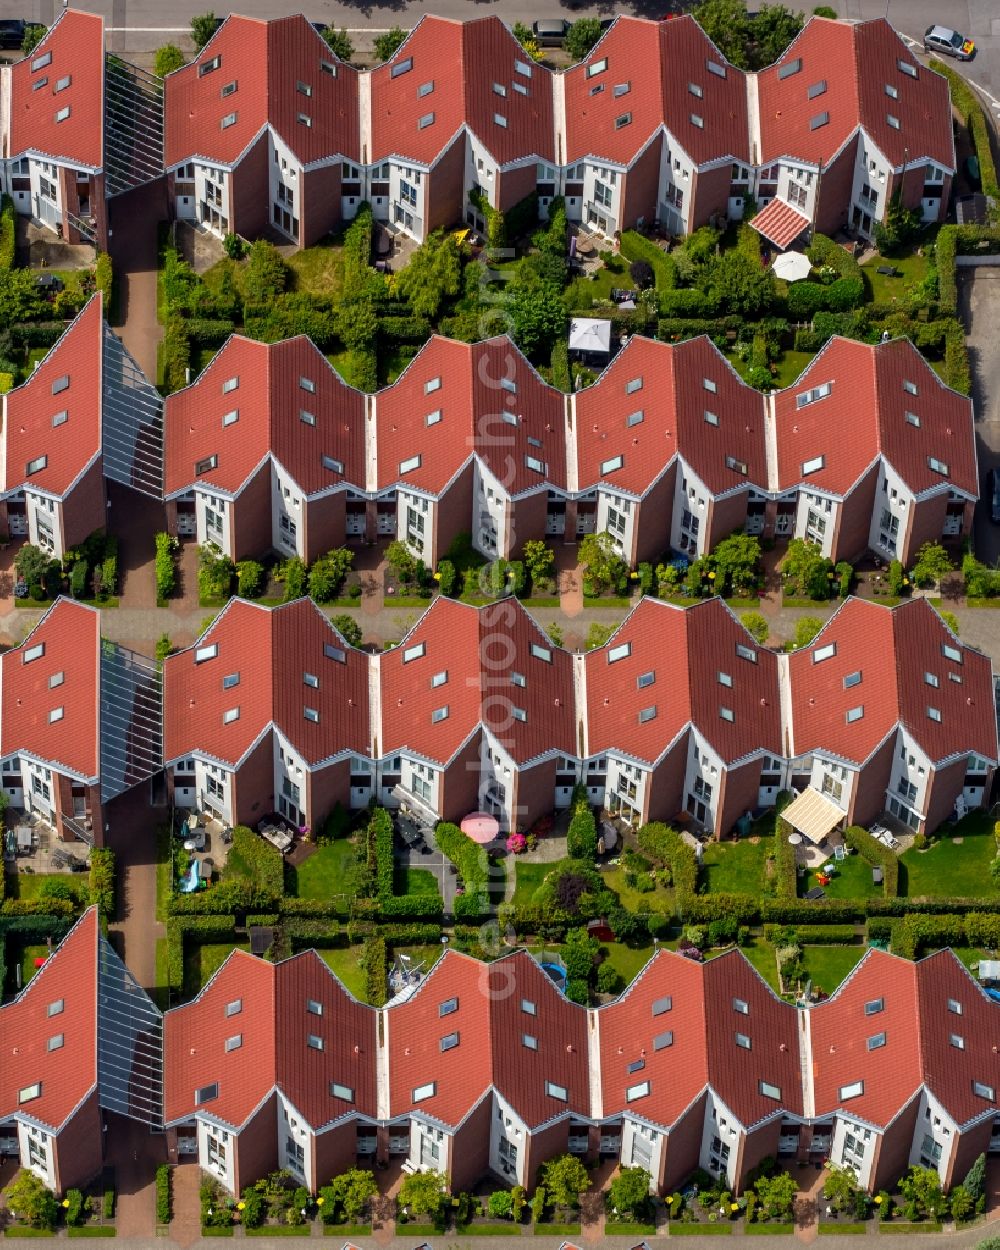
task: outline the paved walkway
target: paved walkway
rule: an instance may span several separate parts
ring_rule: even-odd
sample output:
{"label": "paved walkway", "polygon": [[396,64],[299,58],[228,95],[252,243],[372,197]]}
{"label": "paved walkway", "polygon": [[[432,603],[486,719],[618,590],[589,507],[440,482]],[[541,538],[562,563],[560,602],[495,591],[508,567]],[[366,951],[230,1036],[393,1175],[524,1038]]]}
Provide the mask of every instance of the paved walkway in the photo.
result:
{"label": "paved walkway", "polygon": [[162,337],[162,329],[157,319],[157,223],[167,217],[164,185],[161,181],[110,200],[110,251],[119,286],[118,312],[119,318],[118,332],[126,347],[148,379],[155,382],[157,375],[157,347]]}

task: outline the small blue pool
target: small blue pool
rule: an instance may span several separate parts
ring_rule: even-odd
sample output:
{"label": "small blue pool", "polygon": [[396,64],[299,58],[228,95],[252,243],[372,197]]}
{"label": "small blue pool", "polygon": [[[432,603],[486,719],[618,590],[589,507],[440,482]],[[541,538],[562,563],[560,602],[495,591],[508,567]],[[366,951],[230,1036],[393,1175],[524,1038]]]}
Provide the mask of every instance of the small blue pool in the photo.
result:
{"label": "small blue pool", "polygon": [[541,962],[540,966],[560,990],[565,993],[567,981],[566,972],[565,968],[560,964],[552,962]]}

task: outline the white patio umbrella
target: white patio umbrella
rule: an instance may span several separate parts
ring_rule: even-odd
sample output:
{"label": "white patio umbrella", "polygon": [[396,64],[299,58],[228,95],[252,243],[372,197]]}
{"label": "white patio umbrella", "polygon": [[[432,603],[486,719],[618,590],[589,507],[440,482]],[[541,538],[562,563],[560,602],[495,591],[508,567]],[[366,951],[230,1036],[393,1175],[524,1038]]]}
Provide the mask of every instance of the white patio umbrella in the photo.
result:
{"label": "white patio umbrella", "polygon": [[806,255],[797,251],[788,251],[777,256],[772,267],[774,275],[789,282],[794,282],[808,278],[811,268],[811,263]]}

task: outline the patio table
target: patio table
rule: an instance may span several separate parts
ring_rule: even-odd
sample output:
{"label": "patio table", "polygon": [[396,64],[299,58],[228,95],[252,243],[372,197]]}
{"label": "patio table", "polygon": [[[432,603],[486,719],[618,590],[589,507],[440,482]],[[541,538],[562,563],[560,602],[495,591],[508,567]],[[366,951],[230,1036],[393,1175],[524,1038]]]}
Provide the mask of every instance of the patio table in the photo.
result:
{"label": "patio table", "polygon": [[30,826],[21,825],[16,827],[16,833],[17,847],[19,852],[30,852],[32,845],[32,832]]}

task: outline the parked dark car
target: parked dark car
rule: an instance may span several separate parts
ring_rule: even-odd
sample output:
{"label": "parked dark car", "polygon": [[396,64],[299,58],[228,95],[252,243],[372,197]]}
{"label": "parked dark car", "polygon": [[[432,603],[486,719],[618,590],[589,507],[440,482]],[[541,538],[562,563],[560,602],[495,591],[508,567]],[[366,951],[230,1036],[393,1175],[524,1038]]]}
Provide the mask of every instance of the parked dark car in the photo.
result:
{"label": "parked dark car", "polygon": [[561,47],[570,27],[570,23],[564,19],[541,19],[534,22],[532,26],[533,36],[539,47]]}
{"label": "parked dark car", "polygon": [[994,468],[989,475],[989,481],[991,508],[991,520],[996,524],[1000,524],[1000,468]]}
{"label": "parked dark car", "polygon": [[0,23],[0,49],[20,49],[23,41],[26,23],[23,19],[2,19]]}

